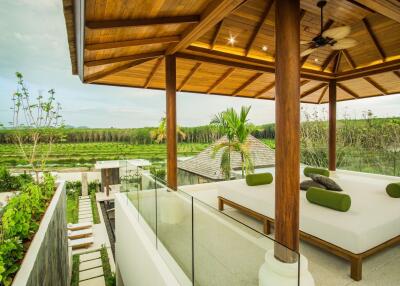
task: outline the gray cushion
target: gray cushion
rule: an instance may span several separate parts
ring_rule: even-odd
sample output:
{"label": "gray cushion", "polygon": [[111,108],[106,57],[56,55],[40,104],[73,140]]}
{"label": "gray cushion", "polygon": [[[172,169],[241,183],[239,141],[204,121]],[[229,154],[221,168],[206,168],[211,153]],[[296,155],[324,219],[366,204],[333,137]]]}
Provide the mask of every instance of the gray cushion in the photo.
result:
{"label": "gray cushion", "polygon": [[310,176],[314,182],[316,182],[325,186],[326,188],[326,189],[334,191],[343,191],[343,190],[336,182],[329,178],[328,177],[316,174],[311,174]]}
{"label": "gray cushion", "polygon": [[300,189],[306,191],[311,187],[315,187],[323,189],[325,189],[327,188],[323,185],[312,180],[306,180],[300,183]]}

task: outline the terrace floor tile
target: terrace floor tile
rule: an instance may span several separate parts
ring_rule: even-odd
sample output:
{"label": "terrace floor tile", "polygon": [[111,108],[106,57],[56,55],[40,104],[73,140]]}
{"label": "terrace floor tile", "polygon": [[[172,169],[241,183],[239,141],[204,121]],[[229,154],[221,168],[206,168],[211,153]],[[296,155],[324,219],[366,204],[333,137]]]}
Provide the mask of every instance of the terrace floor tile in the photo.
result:
{"label": "terrace floor tile", "polygon": [[104,276],[100,276],[102,277],[98,277],[91,279],[80,282],[79,281],[79,286],[106,286]]}
{"label": "terrace floor tile", "polygon": [[80,263],[79,267],[79,271],[82,271],[102,266],[102,261],[99,257],[98,259],[91,260],[83,262]]}

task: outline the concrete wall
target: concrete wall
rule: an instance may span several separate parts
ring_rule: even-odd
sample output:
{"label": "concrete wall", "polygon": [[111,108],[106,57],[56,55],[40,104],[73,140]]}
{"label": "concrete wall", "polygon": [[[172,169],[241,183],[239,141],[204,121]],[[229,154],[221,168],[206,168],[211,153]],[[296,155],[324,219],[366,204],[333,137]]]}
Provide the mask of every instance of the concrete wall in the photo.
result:
{"label": "concrete wall", "polygon": [[69,286],[69,270],[68,249],[67,230],[66,207],[66,194],[64,182],[60,182],[53,198],[43,218],[39,228],[26,254],[20,269],[16,276],[12,285],[15,286]]}
{"label": "concrete wall", "polygon": [[161,286],[176,286],[180,285],[175,278],[157,251],[153,243],[138,222],[138,215],[136,210],[128,200],[124,194],[115,194],[116,226],[116,262],[118,270],[117,286],[127,286],[131,285],[142,286],[154,285]]}

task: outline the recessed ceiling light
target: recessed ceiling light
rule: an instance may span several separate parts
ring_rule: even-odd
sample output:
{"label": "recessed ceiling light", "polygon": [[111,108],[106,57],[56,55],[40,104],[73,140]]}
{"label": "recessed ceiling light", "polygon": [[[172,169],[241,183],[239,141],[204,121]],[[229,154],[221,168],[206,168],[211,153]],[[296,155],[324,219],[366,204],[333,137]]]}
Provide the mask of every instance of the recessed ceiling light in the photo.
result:
{"label": "recessed ceiling light", "polygon": [[233,46],[236,42],[236,36],[233,36],[231,33],[228,39],[228,44],[232,45]]}
{"label": "recessed ceiling light", "polygon": [[314,60],[315,63],[318,63],[319,61],[318,57],[317,59],[316,57]]}
{"label": "recessed ceiling light", "polygon": [[264,46],[263,44],[262,49],[265,53],[268,49],[269,48],[265,45]]}

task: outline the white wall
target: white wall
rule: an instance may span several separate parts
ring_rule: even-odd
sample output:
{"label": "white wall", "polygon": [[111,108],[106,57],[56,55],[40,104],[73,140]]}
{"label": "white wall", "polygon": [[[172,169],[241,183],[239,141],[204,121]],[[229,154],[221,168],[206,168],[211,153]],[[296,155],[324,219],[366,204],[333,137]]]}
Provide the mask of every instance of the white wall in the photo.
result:
{"label": "white wall", "polygon": [[143,230],[142,226],[138,222],[138,218],[136,210],[123,194],[115,194],[116,230],[116,263],[124,285],[147,286],[151,285],[158,286],[178,286],[179,284],[159,254],[147,235]]}

